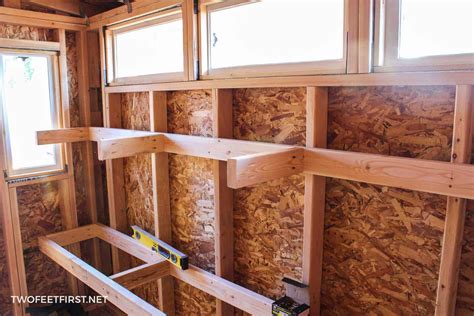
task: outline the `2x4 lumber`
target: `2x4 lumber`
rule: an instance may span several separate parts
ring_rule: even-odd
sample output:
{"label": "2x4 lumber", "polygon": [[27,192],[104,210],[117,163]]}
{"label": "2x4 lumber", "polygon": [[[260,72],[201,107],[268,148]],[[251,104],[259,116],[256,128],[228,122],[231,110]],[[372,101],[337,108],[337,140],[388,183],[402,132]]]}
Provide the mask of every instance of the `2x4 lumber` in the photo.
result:
{"label": "2x4 lumber", "polygon": [[[169,183],[168,153],[155,153],[151,155],[152,163],[153,210],[154,214],[154,225],[156,237],[170,244],[172,243],[171,218]],[[167,92],[150,92],[149,98],[150,114],[150,128],[152,132],[167,132]],[[169,276],[158,279],[158,289],[159,293],[160,309],[168,315],[175,315],[174,288],[174,282],[172,277]]]}
{"label": "2x4 lumber", "polygon": [[[14,287],[19,286],[19,292],[16,294],[24,296],[28,295],[28,290],[26,280],[26,274],[23,249],[23,244],[22,240],[19,213],[18,199],[16,187],[8,189],[9,195],[8,199],[10,203],[11,223],[10,222],[12,235],[6,237],[5,240],[12,239],[14,243],[14,254],[16,258],[16,266],[9,273],[17,273],[18,277],[19,284]],[[22,315],[26,312],[24,308],[29,305],[25,303],[18,308],[19,309],[15,308],[15,311]]]}
{"label": "2x4 lumber", "polygon": [[474,85],[474,71],[439,71],[437,72],[421,72],[387,73],[353,74],[331,75],[299,76],[267,77],[255,78],[216,79],[214,80],[200,80],[180,82],[160,83],[132,85],[114,86],[105,87],[105,93],[117,93],[151,91],[199,90],[204,89],[224,89],[247,88],[294,87],[317,86],[327,87],[334,86],[374,86],[397,85]]}
{"label": "2x4 lumber", "polygon": [[[78,80],[79,96],[79,116],[81,125],[87,127],[91,127],[91,114],[89,94],[89,73],[88,62],[89,58],[88,51],[88,47],[87,32],[84,30],[76,33],[76,40],[78,59],[78,72],[79,76]],[[84,166],[86,199],[86,205],[91,223],[98,223],[98,218],[97,201],[94,168],[94,154],[91,142],[85,142],[81,144],[84,157],[83,162]],[[102,268],[101,260],[102,258],[98,240],[93,240],[91,245],[87,243],[85,246],[87,251],[92,253],[93,267]]]}
{"label": "2x4 lumber", "polygon": [[[123,158],[106,160],[106,176],[110,225],[113,228],[126,233],[129,229],[126,211],[125,188],[124,179]],[[120,94],[112,94],[110,95],[105,95],[104,114],[104,127],[115,128],[121,127],[121,98]],[[112,247],[112,269],[115,274],[125,269],[129,268],[131,263],[130,258],[126,253],[123,253],[114,247]]]}
{"label": "2x4 lumber", "polygon": [[[448,197],[445,224],[437,292],[435,315],[441,316],[446,315],[454,315],[455,313],[460,263],[466,208],[466,200],[456,197]],[[466,85],[456,87],[456,92],[453,136],[451,162],[457,164],[470,162],[473,127],[474,119],[472,86]]]}
{"label": "2x4 lumber", "polygon": [[[76,202],[72,148],[72,143],[66,143],[64,146],[65,163],[69,165],[68,171],[69,177],[59,182],[60,198],[60,204],[62,223],[66,230],[78,227],[77,209]],[[70,120],[71,112],[69,96],[68,75],[67,53],[66,40],[66,33],[65,29],[55,29],[54,34],[55,40],[60,43],[59,59],[59,71],[62,121],[65,128],[70,128]],[[74,277],[68,275],[68,283],[72,295],[84,294],[84,289],[83,284],[79,284]],[[76,255],[80,256],[80,245],[71,245],[69,250]]]}
{"label": "2x4 lumber", "polygon": [[220,300],[237,307],[240,309],[253,315],[271,315],[272,311],[272,300],[256,293],[226,280],[206,271],[192,265],[191,264],[187,270],[182,270],[170,264],[170,272],[172,276],[190,285],[215,297]]}
{"label": "2x4 lumber", "polygon": [[293,175],[303,172],[303,165],[304,148],[292,148],[277,152],[269,153],[262,153],[230,158],[227,163],[227,174],[228,186],[235,189],[256,184],[283,177],[287,177]]}
{"label": "2x4 lumber", "polygon": [[103,26],[107,26],[123,22],[146,15],[182,4],[182,0],[165,0],[161,1],[151,0],[142,0],[140,1],[136,1],[131,3],[132,8],[132,12],[129,13],[127,6],[121,6],[117,8],[90,17],[89,21],[90,23],[88,27],[89,30],[94,30],[102,28]]}
{"label": "2x4 lumber", "polygon": [[148,303],[144,301],[137,296],[87,264],[83,261],[54,242],[45,237],[39,237],[39,247],[42,252],[70,273],[85,283],[100,295],[107,296],[107,300],[118,307],[129,315],[165,315]]}
{"label": "2x4 lumber", "polygon": [[347,67],[346,72],[349,74],[354,73],[358,73],[358,55],[359,49],[358,45],[359,35],[359,0],[353,1],[348,0],[344,2],[347,9],[345,16],[345,20],[347,36],[347,44],[346,55],[347,61],[346,63]]}
{"label": "2x4 lumber", "polygon": [[132,137],[128,138],[112,139],[101,140],[98,144],[98,155],[100,160],[114,159],[124,157],[133,156],[146,153],[158,153],[164,150],[164,135],[154,135],[156,136]]}
{"label": "2x4 lumber", "polygon": [[[303,172],[310,174],[400,188],[470,199],[474,199],[474,166],[466,164],[453,164],[446,162],[435,161],[401,157],[395,157],[373,154],[349,152],[319,148],[306,148],[302,147],[225,139],[219,139],[204,137],[170,134],[163,134],[165,138],[165,152],[226,161],[230,159],[262,152],[270,156],[274,154],[284,155],[283,150],[288,149],[302,149],[304,153],[304,167]],[[150,136],[155,136],[160,134],[150,132]]]}
{"label": "2x4 lumber", "polygon": [[21,0],[3,0],[3,5],[6,7],[14,8],[19,9],[21,9]]}
{"label": "2x4 lumber", "polygon": [[306,173],[323,176],[374,184],[445,195],[474,199],[474,166],[463,164],[453,164],[445,162],[399,157],[391,157],[382,155],[358,153],[316,148],[312,149],[306,148],[304,163]]}
{"label": "2x4 lumber", "polygon": [[61,45],[57,42],[28,40],[18,39],[10,39],[0,38],[0,48],[15,49],[39,50],[50,51],[59,51]]}
{"label": "2x4 lumber", "polygon": [[[214,196],[215,218],[215,265],[216,275],[233,282],[234,274],[233,246],[234,242],[233,237],[234,232],[233,221],[233,191],[227,185],[227,163],[223,161],[213,161]],[[226,89],[212,89],[212,109],[213,137],[224,138],[233,138],[233,94],[232,90]],[[216,299],[216,315],[234,315],[234,310],[233,306]]]}
{"label": "2x4 lumber", "polygon": [[[325,196],[326,178],[321,176],[309,175],[305,175],[304,213],[303,246],[303,283],[309,285],[310,309],[310,315],[315,316],[320,315],[320,303],[322,272],[323,250],[324,244],[323,240],[324,234]],[[313,147],[326,148],[327,144],[328,97],[328,88],[322,87],[307,87],[306,122],[306,147]]]}
{"label": "2x4 lumber", "polygon": [[72,17],[54,14],[38,12],[5,7],[0,7],[0,21],[10,24],[41,27],[56,29],[77,30],[84,30],[86,27],[86,19],[82,18]]}
{"label": "2x4 lumber", "polygon": [[359,0],[359,8],[358,17],[359,21],[358,38],[358,73],[370,73],[372,64],[372,40],[373,36],[372,32],[373,28],[373,12],[374,0]]}
{"label": "2x4 lumber", "polygon": [[89,128],[85,127],[79,127],[77,128],[66,128],[53,130],[39,131],[37,133],[37,144],[40,145],[74,142],[88,141],[91,137],[89,132]]}
{"label": "2x4 lumber", "polygon": [[77,16],[81,16],[81,10],[79,1],[75,0],[22,0],[23,3],[31,4],[37,6],[48,9],[62,12],[72,14]]}
{"label": "2x4 lumber", "polygon": [[[157,280],[165,277],[170,275],[169,261],[162,261],[162,262],[152,263],[146,263],[142,265],[136,267],[110,276],[110,278],[124,287],[130,290],[134,289],[140,286]],[[170,314],[165,312],[167,316]]]}
{"label": "2x4 lumber", "polygon": [[95,224],[87,225],[52,234],[48,235],[48,238],[56,243],[61,246],[67,246],[86,240],[94,238],[98,236],[98,229]]}

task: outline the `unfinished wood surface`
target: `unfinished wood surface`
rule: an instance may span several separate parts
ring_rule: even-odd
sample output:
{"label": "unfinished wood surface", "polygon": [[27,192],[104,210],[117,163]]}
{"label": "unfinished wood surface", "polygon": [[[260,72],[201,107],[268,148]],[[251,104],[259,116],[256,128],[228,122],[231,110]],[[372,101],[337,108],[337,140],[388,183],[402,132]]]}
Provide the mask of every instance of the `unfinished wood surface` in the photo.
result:
{"label": "unfinished wood surface", "polygon": [[7,253],[7,241],[4,237],[4,233],[3,222],[0,226],[0,310],[4,312],[5,314],[10,315],[13,313],[13,309],[14,305],[9,298],[13,295],[12,290],[9,283],[10,277],[8,268]]}
{"label": "unfinished wood surface", "polygon": [[[155,219],[153,205],[152,164],[151,155],[139,155],[130,157],[124,159],[125,195],[128,226],[136,225],[152,234],[156,233],[155,228]],[[123,94],[121,100],[122,128],[145,131],[149,131],[151,126],[149,93],[146,92],[139,93]],[[133,290],[133,292],[156,307],[159,307],[158,286],[157,282],[153,282],[139,287]],[[132,257],[132,267],[141,264]],[[137,152],[141,148],[137,146]],[[129,226],[126,231],[130,231]]]}
{"label": "unfinished wood surface", "polygon": [[[211,272],[215,272],[215,254],[214,243],[215,233],[214,198],[215,190],[213,178],[213,162],[205,159],[176,155],[169,155],[171,217],[172,221],[172,239],[174,247],[188,255],[192,264]],[[212,118],[211,91],[185,91],[183,92],[169,92],[167,98],[168,124],[168,131],[171,133],[212,136]],[[211,296],[177,280],[175,284],[175,297],[176,313],[183,315],[193,314],[197,309],[204,315],[210,315],[215,314],[215,299]]]}
{"label": "unfinished wood surface", "polygon": [[112,280],[90,266],[80,259],[45,237],[40,237],[39,242],[40,250],[59,265],[82,281],[86,282],[93,290],[102,295],[108,297],[108,301],[115,305],[128,314],[137,315],[165,315],[155,308]]}
{"label": "unfinished wood surface", "polygon": [[358,17],[358,61],[358,73],[370,73],[372,68],[372,58],[373,20],[374,0],[359,0]]}
{"label": "unfinished wood surface", "polygon": [[[304,175],[298,175],[234,190],[234,271],[236,283],[273,299],[284,295],[284,286],[281,280],[285,276],[301,280],[302,272]],[[306,92],[304,88],[276,88],[274,89],[242,89],[234,90],[233,105],[234,127],[234,137],[243,140],[280,143],[294,145],[305,145]]]}
{"label": "unfinished wood surface", "polygon": [[303,159],[304,149],[300,148],[294,148],[272,153],[263,153],[231,158],[228,160],[227,173],[228,186],[235,189],[260,183],[272,180],[291,176],[303,172]]}
{"label": "unfinished wood surface", "polygon": [[0,5],[0,21],[11,24],[34,27],[42,27],[55,29],[58,28],[70,30],[82,30],[86,28],[86,19],[67,16],[38,12],[27,10],[21,10],[13,8],[1,7]]}
{"label": "unfinished wood surface", "polygon": [[[446,211],[446,215],[438,284],[435,315],[453,315],[455,311],[458,283],[459,270],[461,254],[461,249],[464,231],[464,224],[466,212],[466,200],[453,197],[448,197]],[[471,153],[473,124],[474,120],[473,111],[472,86],[456,86],[456,93],[454,119],[454,126],[451,155],[451,163],[470,163]]]}
{"label": "unfinished wood surface", "polygon": [[32,50],[55,51],[59,51],[59,43],[57,42],[41,41],[37,41],[17,39],[0,39],[0,48],[15,49],[27,49]]}
{"label": "unfinished wood surface", "polygon": [[[474,200],[468,200],[467,202],[465,224],[464,234],[462,244],[462,251],[458,285],[456,305],[456,315],[471,315],[474,311]],[[470,157],[474,157],[472,153]],[[471,158],[471,164],[473,161]]]}
{"label": "unfinished wood surface", "polygon": [[113,275],[110,278],[121,285],[130,290],[165,277],[170,274],[169,264],[168,260],[156,263],[147,263]]}
{"label": "unfinished wood surface", "polygon": [[[153,198],[154,226],[155,236],[171,245],[172,239],[171,214],[170,206],[168,154],[165,153],[151,154],[152,176]],[[167,92],[150,92],[149,99],[150,130],[156,132],[167,132]],[[168,315],[174,315],[175,308],[174,293],[174,283],[172,277],[165,277],[158,280],[158,297],[160,301],[160,309]]]}
{"label": "unfinished wood surface", "polygon": [[[130,229],[128,225],[126,203],[124,176],[124,163],[123,159],[106,160],[106,176],[110,225],[111,227],[127,233]],[[122,126],[121,101],[121,95],[117,94],[105,95],[104,106],[104,127],[117,128]],[[130,267],[130,257],[122,253],[113,247],[112,250],[112,260],[113,272],[117,273],[125,269]]]}
{"label": "unfinished wood surface", "polygon": [[[320,315],[321,276],[322,272],[324,225],[326,178],[312,175],[305,175],[304,213],[303,248],[303,274],[302,279],[304,283],[309,285],[310,304],[310,311],[311,315]],[[307,94],[306,107],[306,146],[325,148],[327,144],[328,95],[328,89],[323,87],[308,87],[306,90]]]}
{"label": "unfinished wood surface", "polygon": [[[54,36],[52,30],[44,28],[32,27],[20,25],[17,25],[0,23],[0,38],[10,39],[27,40],[35,41],[50,42],[54,41]],[[0,10],[2,9],[0,6]]]}
{"label": "unfinished wood surface", "polygon": [[[387,314],[429,315],[434,313],[437,281],[446,203],[446,198],[442,196],[334,179],[327,182],[321,312],[328,315],[380,313]],[[452,137],[454,101],[454,89],[450,87],[362,87],[358,88],[329,88],[328,148],[334,149],[385,154],[434,160],[448,161],[450,157],[450,142]]]}
{"label": "unfinished wood surface", "polygon": [[[213,161],[214,193],[215,225],[215,270],[217,275],[233,282],[234,271],[233,243],[233,192],[227,185],[227,163],[219,161]],[[212,89],[212,110],[213,136],[223,138],[233,138],[232,99],[232,90]],[[216,300],[216,315],[230,315],[234,314],[234,307],[219,300]]]}

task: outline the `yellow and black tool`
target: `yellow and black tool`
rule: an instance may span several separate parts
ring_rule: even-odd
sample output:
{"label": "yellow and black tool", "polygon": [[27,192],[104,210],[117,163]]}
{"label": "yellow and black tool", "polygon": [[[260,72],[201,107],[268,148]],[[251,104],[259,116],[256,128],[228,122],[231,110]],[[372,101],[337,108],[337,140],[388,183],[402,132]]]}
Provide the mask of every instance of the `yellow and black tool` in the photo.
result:
{"label": "yellow and black tool", "polygon": [[133,238],[137,239],[141,243],[152,250],[156,252],[173,264],[183,270],[188,269],[188,256],[179,251],[171,246],[152,235],[137,226],[132,226],[133,234]]}

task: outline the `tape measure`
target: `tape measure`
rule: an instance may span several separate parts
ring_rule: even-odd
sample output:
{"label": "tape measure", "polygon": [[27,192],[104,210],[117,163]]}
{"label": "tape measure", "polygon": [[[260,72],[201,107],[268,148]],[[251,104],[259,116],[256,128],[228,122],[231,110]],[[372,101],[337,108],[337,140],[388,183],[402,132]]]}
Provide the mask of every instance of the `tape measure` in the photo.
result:
{"label": "tape measure", "polygon": [[188,269],[188,256],[179,251],[171,246],[152,235],[137,226],[132,226],[133,234],[133,238],[137,239],[140,243],[144,245],[153,251],[161,255],[167,260],[179,268],[183,270]]}

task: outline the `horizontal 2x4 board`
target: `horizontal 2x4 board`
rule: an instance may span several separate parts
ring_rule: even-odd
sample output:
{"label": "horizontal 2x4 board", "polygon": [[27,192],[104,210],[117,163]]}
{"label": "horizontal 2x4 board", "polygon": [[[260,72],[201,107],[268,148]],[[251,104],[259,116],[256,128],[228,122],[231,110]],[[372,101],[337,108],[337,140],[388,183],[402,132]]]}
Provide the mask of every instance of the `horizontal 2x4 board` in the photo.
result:
{"label": "horizontal 2x4 board", "polygon": [[[240,156],[261,153],[280,153],[290,149],[304,149],[303,172],[310,174],[343,179],[439,194],[470,199],[474,199],[474,165],[452,163],[372,154],[359,153],[317,148],[306,148],[302,147],[233,140],[149,132],[150,137],[165,136],[164,152],[209,158],[231,162],[233,158]],[[38,132],[38,144],[44,144],[54,143],[47,139],[60,140],[60,134],[64,132],[68,133],[67,129],[53,131],[47,131],[48,139],[42,137],[44,132]],[[228,168],[229,184],[233,184],[240,174],[248,172],[243,168],[235,172]],[[128,153],[135,155],[136,153],[131,142],[125,137],[122,139],[130,145],[121,153],[125,158]],[[249,159],[260,160],[261,156],[247,157],[246,166],[256,170]],[[264,170],[266,177],[262,177],[262,182],[269,179],[268,170]],[[276,178],[282,177],[275,173]],[[123,133],[127,131],[114,130]],[[120,138],[115,141],[120,142]]]}

